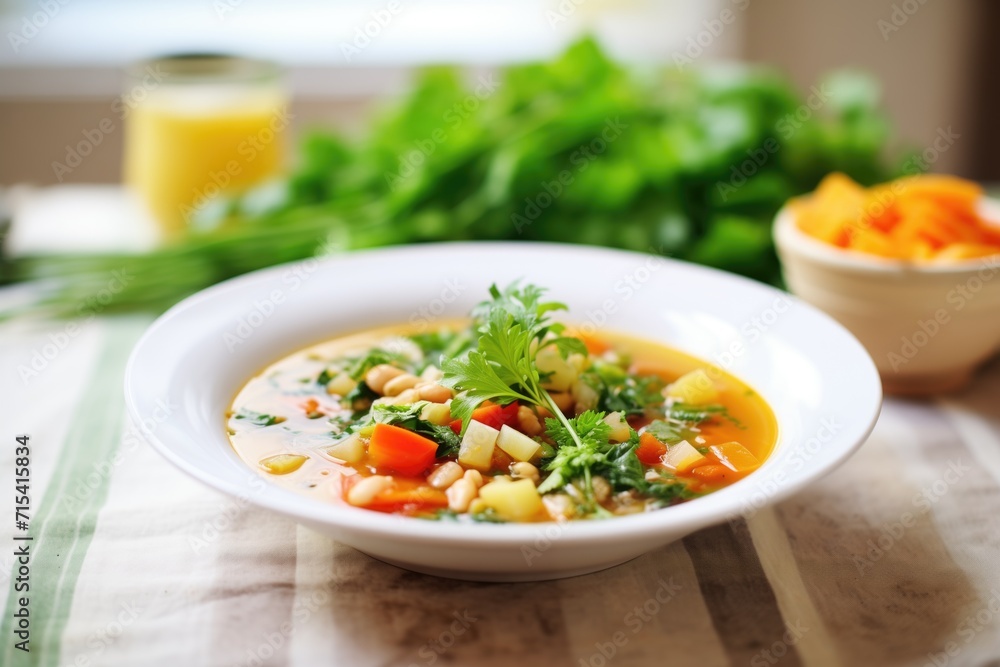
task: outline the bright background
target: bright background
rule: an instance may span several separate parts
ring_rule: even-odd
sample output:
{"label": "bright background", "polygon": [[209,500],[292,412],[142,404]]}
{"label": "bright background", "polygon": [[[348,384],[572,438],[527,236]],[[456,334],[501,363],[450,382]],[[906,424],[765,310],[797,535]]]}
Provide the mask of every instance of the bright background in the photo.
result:
{"label": "bright background", "polygon": [[[612,55],[628,61],[669,63],[701,33],[704,51],[696,61],[742,60],[776,65],[804,91],[829,70],[847,66],[869,71],[882,83],[885,102],[901,143],[923,147],[948,128],[960,137],[936,162],[933,169],[988,181],[1000,181],[1000,135],[995,122],[1000,56],[991,31],[1000,23],[1000,5],[988,0],[697,0],[530,0],[399,0],[400,12],[361,54],[348,61],[341,49],[386,1],[348,0],[8,0],[0,6],[0,185],[56,183],[52,165],[90,128],[109,115],[112,102],[123,89],[122,66],[142,58],[185,51],[225,51],[274,59],[288,68],[297,129],[317,124],[356,128],[377,99],[403,92],[413,65],[450,61],[482,67],[553,56],[584,31],[595,32]],[[120,179],[122,132],[114,132],[63,182],[110,183]],[[728,8],[736,19],[714,36],[705,31]],[[41,27],[26,42],[14,44],[10,34],[25,34],[26,21]]]}

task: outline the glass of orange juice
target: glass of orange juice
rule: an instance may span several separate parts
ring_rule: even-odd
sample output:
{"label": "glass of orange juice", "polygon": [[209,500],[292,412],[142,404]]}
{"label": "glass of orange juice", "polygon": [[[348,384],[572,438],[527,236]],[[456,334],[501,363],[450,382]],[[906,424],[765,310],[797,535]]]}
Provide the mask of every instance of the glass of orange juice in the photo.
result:
{"label": "glass of orange juice", "polygon": [[137,193],[168,237],[184,233],[212,203],[276,176],[283,167],[290,120],[279,67],[269,62],[219,55],[185,55],[142,62],[129,72],[129,85],[122,99],[128,108],[123,175],[127,186]]}

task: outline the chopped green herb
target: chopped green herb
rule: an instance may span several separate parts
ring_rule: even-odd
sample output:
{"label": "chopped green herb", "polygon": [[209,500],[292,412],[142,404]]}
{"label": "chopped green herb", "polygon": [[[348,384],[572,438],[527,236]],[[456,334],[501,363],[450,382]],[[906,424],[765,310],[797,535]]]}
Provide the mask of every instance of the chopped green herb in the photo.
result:
{"label": "chopped green herb", "polygon": [[663,421],[664,420],[655,420],[645,427],[645,431],[650,433],[662,442],[668,445],[674,444],[690,437],[691,433],[689,425],[684,423]]}
{"label": "chopped green herb", "polygon": [[743,428],[742,423],[730,415],[726,406],[719,404],[697,405],[691,405],[680,403],[674,403],[667,409],[666,414],[668,419],[695,425],[699,424],[715,417],[720,417],[729,420],[738,427]]}
{"label": "chopped green herb", "polygon": [[569,421],[568,428],[556,419],[546,419],[546,433],[557,445],[555,456],[543,467],[551,473],[539,487],[539,492],[544,493],[558,489],[575,478],[582,477],[585,482],[585,489],[589,500],[593,501],[592,471],[595,466],[606,462],[609,445],[610,426],[603,421],[605,414],[588,411]]}
{"label": "chopped green herb", "polygon": [[242,408],[238,413],[234,415],[234,419],[243,420],[247,420],[256,425],[261,426],[271,426],[286,421],[285,417],[256,412]]}
{"label": "chopped green herb", "polygon": [[641,415],[650,412],[652,406],[660,406],[663,402],[661,391],[665,385],[658,376],[641,376],[629,375],[623,371],[619,374],[610,372],[606,367],[603,372],[590,374],[598,380],[597,388],[600,395],[598,408],[610,412],[621,412],[626,415]]}
{"label": "chopped green herb", "polygon": [[504,519],[500,518],[496,512],[491,506],[482,511],[475,513],[470,513],[469,515],[472,520],[478,523],[507,523]]}
{"label": "chopped green herb", "polygon": [[427,367],[433,365],[440,368],[443,359],[449,359],[460,355],[471,347],[474,339],[470,330],[464,329],[457,331],[444,329],[436,331],[414,334],[407,337],[419,346],[423,354],[423,361],[416,370],[421,372]]}
{"label": "chopped green herb", "polygon": [[346,371],[350,377],[356,381],[361,381],[369,370],[375,366],[383,364],[390,364],[409,370],[410,360],[404,355],[379,348],[374,348],[364,355],[352,359],[350,365]]}
{"label": "chopped green herb", "polygon": [[597,471],[604,476],[616,491],[620,491],[643,488],[646,483],[644,476],[644,468],[635,453],[639,443],[638,435],[632,430],[632,437],[627,441],[613,446],[607,454],[603,465]]}
{"label": "chopped green herb", "polygon": [[357,419],[364,415],[370,408],[373,402],[380,396],[375,392],[363,381],[359,381],[356,387],[343,398],[343,403],[349,405],[354,413],[353,419]]}

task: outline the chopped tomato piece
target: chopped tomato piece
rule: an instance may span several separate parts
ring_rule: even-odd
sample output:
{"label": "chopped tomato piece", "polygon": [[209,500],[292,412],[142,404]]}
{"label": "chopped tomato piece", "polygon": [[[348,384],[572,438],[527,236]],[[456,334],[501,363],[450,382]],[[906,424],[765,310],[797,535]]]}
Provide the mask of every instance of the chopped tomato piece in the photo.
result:
{"label": "chopped tomato piece", "polygon": [[417,476],[428,468],[435,460],[438,446],[434,441],[401,427],[381,423],[376,425],[368,445],[368,451],[371,461],[376,468],[409,476]]}
{"label": "chopped tomato piece", "polygon": [[646,432],[641,435],[639,441],[639,445],[636,450],[636,454],[640,461],[647,465],[653,465],[661,463],[661,458],[667,451],[667,446],[650,433]]}
{"label": "chopped tomato piece", "polygon": [[[479,422],[498,430],[504,425],[513,426],[517,424],[518,402],[513,402],[506,406],[490,405],[480,407],[473,411],[471,419]],[[462,425],[462,420],[455,420],[451,422],[450,426],[455,433],[461,433]]]}

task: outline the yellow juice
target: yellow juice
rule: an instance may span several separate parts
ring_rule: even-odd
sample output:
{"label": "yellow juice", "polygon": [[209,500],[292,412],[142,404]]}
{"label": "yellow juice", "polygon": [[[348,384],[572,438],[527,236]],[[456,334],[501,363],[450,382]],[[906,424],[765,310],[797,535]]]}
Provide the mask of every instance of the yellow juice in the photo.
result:
{"label": "yellow juice", "polygon": [[284,97],[278,89],[248,89],[241,85],[170,85],[169,77],[161,88],[151,91],[147,98],[130,110],[126,129],[125,182],[139,195],[168,236],[184,231],[206,207],[221,196],[234,194],[277,175],[283,166],[290,121]]}

